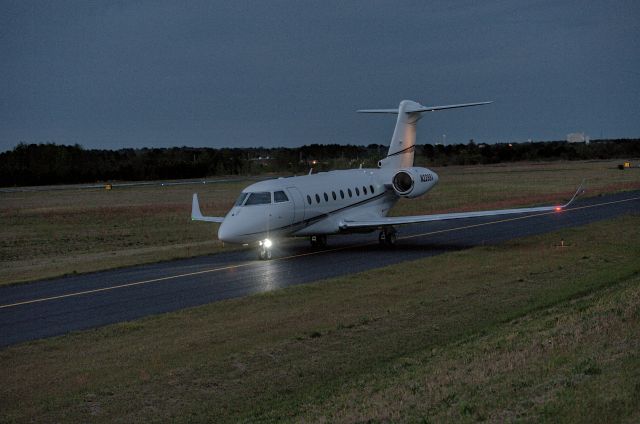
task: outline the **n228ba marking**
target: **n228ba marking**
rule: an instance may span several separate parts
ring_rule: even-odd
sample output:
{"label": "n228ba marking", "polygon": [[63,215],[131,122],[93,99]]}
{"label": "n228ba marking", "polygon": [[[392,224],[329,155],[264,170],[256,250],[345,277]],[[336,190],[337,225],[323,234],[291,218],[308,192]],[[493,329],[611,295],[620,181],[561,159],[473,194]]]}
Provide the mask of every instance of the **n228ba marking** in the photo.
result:
{"label": "n228ba marking", "polygon": [[387,156],[378,162],[378,169],[360,169],[342,170],[263,181],[250,185],[243,190],[235,204],[225,217],[203,216],[200,210],[197,193],[192,196],[192,220],[220,223],[218,238],[224,242],[257,245],[259,259],[271,259],[274,241],[286,237],[309,236],[312,245],[326,245],[327,235],[363,232],[379,231],[379,242],[384,245],[393,245],[396,241],[396,226],[423,222],[547,211],[560,211],[568,206],[579,193],[581,188],[566,205],[398,217],[387,217],[390,210],[401,197],[414,198],[425,194],[438,183],[438,175],[430,169],[413,166],[417,123],[425,112],[484,105],[492,102],[481,102],[440,106],[424,106],[411,100],[402,100],[397,108],[360,110],[361,113],[380,113],[397,115],[397,120]]}

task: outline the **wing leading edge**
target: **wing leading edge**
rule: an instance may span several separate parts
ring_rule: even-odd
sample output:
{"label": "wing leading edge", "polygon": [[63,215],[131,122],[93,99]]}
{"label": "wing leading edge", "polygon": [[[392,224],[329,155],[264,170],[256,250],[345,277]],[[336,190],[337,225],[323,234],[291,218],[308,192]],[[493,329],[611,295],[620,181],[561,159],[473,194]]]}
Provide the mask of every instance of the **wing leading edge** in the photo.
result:
{"label": "wing leading edge", "polygon": [[366,220],[345,220],[341,225],[341,229],[350,229],[380,227],[395,225],[401,225],[428,222],[457,219],[482,217],[541,212],[560,212],[569,206],[578,196],[584,192],[583,185],[581,185],[569,202],[563,205],[526,208],[506,209],[440,214],[398,217],[382,217],[378,219]]}

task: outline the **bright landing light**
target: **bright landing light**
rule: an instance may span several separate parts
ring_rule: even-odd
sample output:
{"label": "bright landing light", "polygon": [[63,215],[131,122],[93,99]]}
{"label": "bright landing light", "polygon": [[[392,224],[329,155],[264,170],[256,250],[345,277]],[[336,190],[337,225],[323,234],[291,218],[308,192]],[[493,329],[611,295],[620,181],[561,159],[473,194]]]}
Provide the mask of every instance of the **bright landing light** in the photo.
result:
{"label": "bright landing light", "polygon": [[265,239],[263,243],[266,248],[270,248],[272,245],[272,241],[269,239]]}

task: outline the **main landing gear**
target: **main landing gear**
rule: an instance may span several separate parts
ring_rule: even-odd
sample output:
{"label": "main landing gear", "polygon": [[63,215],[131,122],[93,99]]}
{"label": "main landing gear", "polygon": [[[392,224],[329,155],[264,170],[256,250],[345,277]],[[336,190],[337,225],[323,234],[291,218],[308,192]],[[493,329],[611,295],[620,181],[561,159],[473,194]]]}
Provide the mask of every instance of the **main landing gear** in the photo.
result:
{"label": "main landing gear", "polygon": [[397,239],[397,232],[394,227],[390,227],[382,230],[379,234],[379,244],[382,246],[395,246]]}
{"label": "main landing gear", "polygon": [[258,258],[261,260],[268,260],[272,259],[272,244],[271,240],[267,239],[266,239],[259,242]]}
{"label": "main landing gear", "polygon": [[327,236],[325,235],[314,235],[310,236],[310,242],[311,246],[315,248],[319,248],[326,247],[327,243]]}

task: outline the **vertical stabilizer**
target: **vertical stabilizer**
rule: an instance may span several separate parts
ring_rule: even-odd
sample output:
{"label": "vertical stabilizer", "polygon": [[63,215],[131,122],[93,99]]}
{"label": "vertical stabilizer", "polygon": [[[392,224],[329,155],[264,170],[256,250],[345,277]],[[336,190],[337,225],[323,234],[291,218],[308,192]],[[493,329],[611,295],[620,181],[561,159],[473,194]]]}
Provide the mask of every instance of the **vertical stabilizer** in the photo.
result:
{"label": "vertical stabilizer", "polygon": [[414,156],[416,137],[416,125],[421,116],[420,112],[409,112],[422,107],[420,104],[409,100],[404,100],[400,102],[396,124],[387,155],[381,162],[380,167],[397,169],[401,168],[412,167],[414,162]]}
{"label": "vertical stabilizer", "polygon": [[416,123],[421,117],[420,111],[425,107],[418,103],[408,100],[404,100],[400,102],[398,109],[379,109],[361,110],[358,112],[369,113],[388,113],[397,114],[397,120],[387,156],[378,163],[381,168],[391,168],[396,169],[409,167],[413,166],[416,135]]}
{"label": "vertical stabilizer", "polygon": [[402,100],[397,109],[372,109],[360,110],[357,112],[366,113],[389,113],[398,115],[394,132],[391,141],[387,157],[381,160],[379,164],[381,168],[391,168],[396,169],[412,167],[414,162],[414,156],[416,137],[416,125],[423,112],[427,112],[488,104],[493,102],[482,102],[436,106],[424,106],[416,102],[409,100]]}

